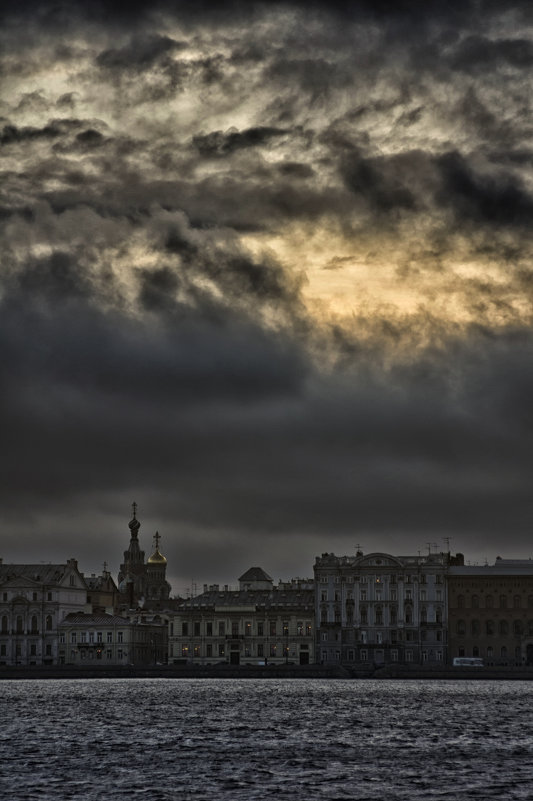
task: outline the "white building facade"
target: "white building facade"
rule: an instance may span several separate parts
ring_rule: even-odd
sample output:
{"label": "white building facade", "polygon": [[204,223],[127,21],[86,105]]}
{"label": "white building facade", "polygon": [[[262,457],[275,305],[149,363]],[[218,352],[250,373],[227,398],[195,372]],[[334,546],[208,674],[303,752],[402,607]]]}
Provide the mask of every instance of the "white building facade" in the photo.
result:
{"label": "white building facade", "polygon": [[372,553],[365,555],[359,550],[354,557],[325,554],[315,560],[315,610],[317,630],[316,648],[320,663],[341,663],[347,665],[382,665],[390,663],[413,664],[445,664],[447,656],[447,605],[446,572],[449,558],[447,554],[431,553],[426,556],[395,556],[384,553]]}

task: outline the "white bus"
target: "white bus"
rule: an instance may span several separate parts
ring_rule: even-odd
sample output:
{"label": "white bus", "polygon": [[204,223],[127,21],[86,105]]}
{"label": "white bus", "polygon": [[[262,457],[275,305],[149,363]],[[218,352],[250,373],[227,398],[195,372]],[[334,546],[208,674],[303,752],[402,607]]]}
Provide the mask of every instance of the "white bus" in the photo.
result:
{"label": "white bus", "polygon": [[476,657],[455,657],[453,660],[453,667],[484,667],[483,659]]}

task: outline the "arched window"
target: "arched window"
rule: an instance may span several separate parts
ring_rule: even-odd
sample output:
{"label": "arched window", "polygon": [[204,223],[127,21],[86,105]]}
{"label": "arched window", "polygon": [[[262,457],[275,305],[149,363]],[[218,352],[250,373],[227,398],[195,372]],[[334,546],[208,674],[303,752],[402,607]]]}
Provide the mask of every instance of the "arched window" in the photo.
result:
{"label": "arched window", "polygon": [[487,658],[492,659],[494,654],[494,651],[492,646],[488,646],[487,649]]}
{"label": "arched window", "polygon": [[458,620],[457,623],[457,634],[461,636],[465,635],[466,633],[466,624],[464,620]]}
{"label": "arched window", "polygon": [[501,608],[507,608],[507,599],[506,595],[500,595],[499,602],[500,609]]}
{"label": "arched window", "polygon": [[52,617],[51,615],[47,615],[46,617],[46,621],[45,626],[47,631],[53,630],[52,629]]}
{"label": "arched window", "polygon": [[485,603],[486,608],[493,608],[493,596],[489,594],[489,595],[486,596]]}
{"label": "arched window", "polygon": [[516,636],[521,636],[523,633],[523,628],[522,621],[519,620],[515,620],[513,624],[513,629],[515,637]]}
{"label": "arched window", "polygon": [[457,607],[461,609],[465,607],[465,599],[464,595],[459,595],[457,599]]}
{"label": "arched window", "polygon": [[376,606],[376,625],[383,625],[383,611],[382,607],[378,606],[377,608]]}
{"label": "arched window", "polygon": [[22,616],[18,615],[16,619],[16,633],[18,634],[22,634],[23,632],[23,621]]}
{"label": "arched window", "polygon": [[508,626],[508,622],[505,620],[501,620],[499,624],[499,631],[500,635],[507,636],[508,634],[509,627]]}
{"label": "arched window", "polygon": [[487,620],[486,623],[486,634],[490,636],[490,635],[494,635],[495,628],[493,620]]}
{"label": "arched window", "polygon": [[471,631],[473,636],[478,636],[480,633],[481,629],[480,625],[480,621],[476,619],[473,619],[471,623]]}
{"label": "arched window", "polygon": [[471,600],[471,604],[472,608],[479,608],[479,596],[477,595],[472,595]]}
{"label": "arched window", "polygon": [[37,616],[33,615],[31,619],[31,632],[33,633],[37,633],[38,631]]}
{"label": "arched window", "polygon": [[519,608],[517,609],[521,608],[521,598],[519,595],[515,595],[513,601],[513,606],[515,609]]}

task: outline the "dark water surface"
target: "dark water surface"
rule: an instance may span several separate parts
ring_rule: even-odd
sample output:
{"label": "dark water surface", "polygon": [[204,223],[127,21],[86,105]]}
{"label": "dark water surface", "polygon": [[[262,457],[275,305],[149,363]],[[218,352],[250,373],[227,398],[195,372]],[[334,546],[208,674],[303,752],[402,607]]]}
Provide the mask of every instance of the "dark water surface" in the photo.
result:
{"label": "dark water surface", "polygon": [[374,801],[404,799],[533,799],[533,683],[478,681],[398,681],[97,679],[93,680],[0,681],[0,798],[8,801],[66,799],[115,801],[125,799],[308,799],[367,799]]}

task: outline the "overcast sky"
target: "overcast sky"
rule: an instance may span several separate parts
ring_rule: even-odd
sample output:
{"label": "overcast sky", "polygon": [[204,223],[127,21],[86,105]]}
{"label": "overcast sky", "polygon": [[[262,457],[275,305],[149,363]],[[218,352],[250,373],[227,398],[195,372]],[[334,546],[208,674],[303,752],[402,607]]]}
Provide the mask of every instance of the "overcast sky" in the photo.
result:
{"label": "overcast sky", "polygon": [[1,555],[5,562],[78,559],[82,571],[99,572],[105,559],[115,576],[128,542],[132,500],[138,503],[141,545],[149,555],[157,528],[175,594],[202,582],[232,583],[251,565],[261,565],[274,579],[311,575],[315,556],[326,551],[353,555],[355,547],[401,554],[445,548],[445,537],[470,560],[533,556],[533,270],[531,260],[533,197],[531,92],[533,56],[531,3],[508,0],[322,2],[93,2],[65,2],[12,3],[0,21],[2,83],[0,207],[2,258],[0,289]]}

